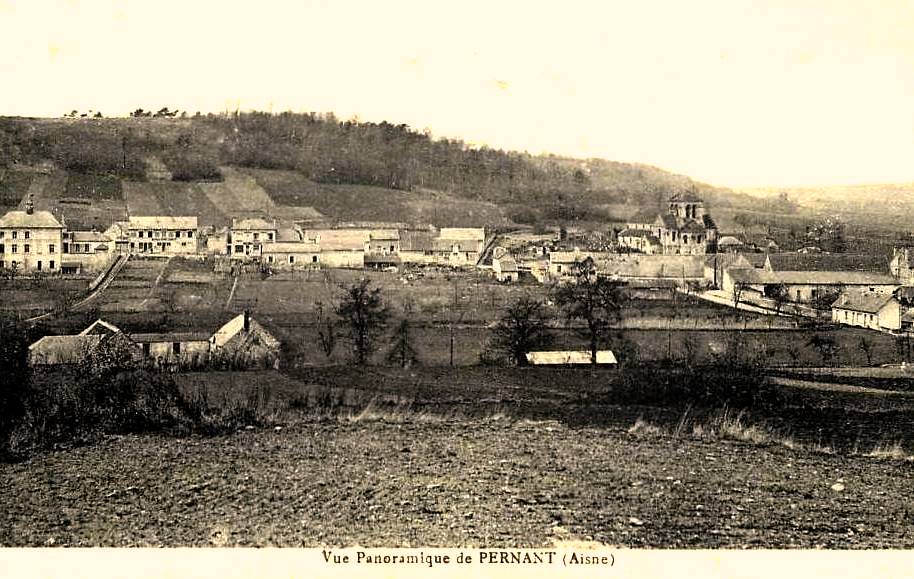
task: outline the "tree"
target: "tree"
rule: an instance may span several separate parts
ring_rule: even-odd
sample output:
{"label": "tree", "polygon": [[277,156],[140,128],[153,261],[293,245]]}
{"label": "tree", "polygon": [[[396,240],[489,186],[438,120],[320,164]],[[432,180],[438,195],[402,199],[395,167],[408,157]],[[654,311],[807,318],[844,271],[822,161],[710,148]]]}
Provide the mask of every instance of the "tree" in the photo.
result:
{"label": "tree", "polygon": [[318,301],[316,304],[317,314],[317,323],[318,341],[322,351],[329,361],[335,349],[336,344],[337,330],[333,319],[329,316],[325,316],[322,302]]}
{"label": "tree", "polygon": [[492,334],[487,349],[496,352],[511,360],[516,366],[526,366],[528,362],[526,356],[528,352],[547,347],[551,345],[554,339],[548,327],[544,304],[540,301],[524,295],[506,308],[502,316],[492,329]]}
{"label": "tree", "polygon": [[4,316],[0,321],[0,457],[8,451],[10,436],[24,413],[30,385],[30,373],[28,363],[28,341],[25,336],[24,328]]}
{"label": "tree", "polygon": [[407,368],[411,366],[419,363],[419,359],[418,354],[413,347],[411,338],[409,321],[405,318],[403,318],[394,333],[392,345],[387,355],[387,361],[398,365],[403,368]]}
{"label": "tree", "polygon": [[343,286],[344,294],[336,308],[337,315],[347,327],[355,362],[360,365],[365,365],[376,348],[378,339],[386,327],[390,312],[384,303],[380,288],[369,289],[370,280],[362,279],[361,281],[348,287]]}
{"label": "tree", "polygon": [[859,340],[858,345],[859,349],[863,352],[867,360],[867,365],[872,365],[873,346],[873,342],[869,340],[866,336],[861,336]]}
{"label": "tree", "polygon": [[824,364],[829,365],[833,364],[839,351],[838,345],[832,337],[822,335],[817,333],[808,340],[807,344],[818,352]]}
{"label": "tree", "polygon": [[771,285],[765,287],[765,292],[767,296],[774,301],[776,315],[780,314],[782,308],[789,300],[789,291],[786,285],[782,283],[779,283]]}
{"label": "tree", "polygon": [[740,281],[737,281],[733,283],[732,291],[733,303],[733,308],[738,308],[742,294],[748,285],[744,282]]}
{"label": "tree", "polygon": [[598,348],[606,341],[613,323],[620,319],[622,302],[621,291],[622,283],[598,275],[594,262],[590,258],[575,265],[571,282],[557,286],[554,292],[554,300],[564,310],[569,320],[584,322],[584,327],[581,333],[588,341],[592,364],[596,364]]}

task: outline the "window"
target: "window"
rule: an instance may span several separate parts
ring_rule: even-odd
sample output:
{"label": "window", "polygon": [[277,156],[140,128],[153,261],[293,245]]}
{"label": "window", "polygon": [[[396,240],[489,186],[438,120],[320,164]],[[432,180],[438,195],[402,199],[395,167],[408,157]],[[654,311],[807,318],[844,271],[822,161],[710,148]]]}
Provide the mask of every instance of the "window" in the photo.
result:
{"label": "window", "polygon": [[312,256],[312,261],[313,263],[317,263],[318,259],[318,257],[319,256],[316,255]]}
{"label": "window", "polygon": [[13,231],[12,234],[12,239],[17,239],[18,232],[17,231]]}
{"label": "window", "polygon": [[289,258],[289,262],[290,264],[294,264],[295,262],[295,257],[294,255],[290,255]]}
{"label": "window", "polygon": [[254,234],[253,232],[253,238],[255,241],[259,241],[259,233],[255,232]]}
{"label": "window", "polygon": [[236,245],[235,248],[235,253],[243,253],[244,251],[244,249],[242,245]]}
{"label": "window", "polygon": [[189,230],[188,232],[187,230],[187,236],[188,238],[192,238],[193,236],[193,231]]}
{"label": "window", "polygon": [[173,342],[172,345],[172,350],[173,354],[178,355],[180,355],[181,351],[181,343],[179,342]]}
{"label": "window", "polygon": [[24,239],[30,239],[30,231],[25,231],[24,234]]}
{"label": "window", "polygon": [[11,252],[13,253],[17,253],[18,251],[18,246],[15,244],[14,243],[11,247]]}
{"label": "window", "polygon": [[50,244],[49,247],[49,253],[55,253],[56,251],[56,249],[55,244]]}
{"label": "window", "polygon": [[55,262],[54,260],[50,260],[49,263],[49,269],[53,270],[54,268],[55,270]]}
{"label": "window", "polygon": [[1,231],[0,232],[0,239],[3,239],[5,235],[5,232]]}
{"label": "window", "polygon": [[274,239],[274,234],[271,232],[270,232],[266,235],[268,235],[268,239],[269,241],[273,241]]}
{"label": "window", "polygon": [[2,244],[0,244],[0,253],[5,253],[5,246]]}
{"label": "window", "polygon": [[273,263],[274,261],[272,254],[271,256],[270,254],[267,258],[268,263]]}
{"label": "window", "polygon": [[150,344],[148,343],[143,343],[142,346],[143,356],[148,358],[150,355]]}

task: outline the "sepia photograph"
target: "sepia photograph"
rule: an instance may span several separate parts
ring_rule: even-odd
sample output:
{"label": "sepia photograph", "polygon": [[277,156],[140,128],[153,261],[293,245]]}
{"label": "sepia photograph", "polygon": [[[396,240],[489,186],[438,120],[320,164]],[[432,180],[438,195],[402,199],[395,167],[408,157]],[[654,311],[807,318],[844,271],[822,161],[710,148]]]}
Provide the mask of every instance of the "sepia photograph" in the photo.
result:
{"label": "sepia photograph", "polygon": [[764,553],[786,557],[813,551],[837,573],[866,571],[838,557],[850,551],[894,557],[914,547],[914,8],[910,1],[758,0],[505,2],[321,1],[200,2],[104,0],[0,0],[0,575],[66,576],[67,566],[13,568],[14,556],[63,562],[91,546],[98,557],[160,557],[143,548],[186,548],[204,572],[227,578],[257,572],[230,558],[278,551],[327,575],[419,573],[660,573],[647,557]]}

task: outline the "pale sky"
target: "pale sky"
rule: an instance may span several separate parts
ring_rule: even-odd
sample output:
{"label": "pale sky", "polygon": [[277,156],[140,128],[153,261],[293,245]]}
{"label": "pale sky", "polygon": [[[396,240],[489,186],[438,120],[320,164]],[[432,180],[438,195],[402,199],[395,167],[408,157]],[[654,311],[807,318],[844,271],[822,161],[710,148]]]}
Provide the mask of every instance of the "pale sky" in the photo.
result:
{"label": "pale sky", "polygon": [[100,110],[107,116],[125,115],[137,107],[219,112],[228,108],[333,112],[342,118],[403,123],[442,136],[500,148],[648,163],[720,186],[800,186],[914,181],[914,2],[898,0],[658,0],[521,2],[488,0],[233,2],[95,0],[0,0],[0,115],[58,116],[70,110]]}

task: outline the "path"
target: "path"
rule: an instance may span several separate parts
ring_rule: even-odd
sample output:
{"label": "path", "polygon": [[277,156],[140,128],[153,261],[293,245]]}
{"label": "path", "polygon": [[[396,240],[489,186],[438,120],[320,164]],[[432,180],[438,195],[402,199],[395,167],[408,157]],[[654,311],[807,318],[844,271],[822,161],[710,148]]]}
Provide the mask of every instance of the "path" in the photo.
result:
{"label": "path", "polygon": [[782,386],[823,391],[867,394],[883,396],[890,396],[908,398],[914,398],[914,392],[910,391],[889,390],[844,384],[833,383],[778,377],[770,377],[772,383]]}
{"label": "path", "polygon": [[[118,261],[103,274],[104,276],[100,281],[96,283],[95,288],[86,297],[72,305],[64,311],[69,311],[78,309],[93,300],[107,288],[130,259],[128,254],[123,254],[118,256]],[[26,322],[35,322],[50,318],[62,312],[51,311],[44,314],[27,319]]]}

